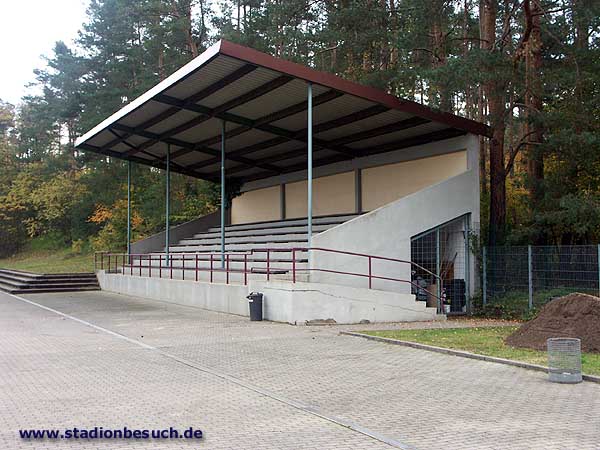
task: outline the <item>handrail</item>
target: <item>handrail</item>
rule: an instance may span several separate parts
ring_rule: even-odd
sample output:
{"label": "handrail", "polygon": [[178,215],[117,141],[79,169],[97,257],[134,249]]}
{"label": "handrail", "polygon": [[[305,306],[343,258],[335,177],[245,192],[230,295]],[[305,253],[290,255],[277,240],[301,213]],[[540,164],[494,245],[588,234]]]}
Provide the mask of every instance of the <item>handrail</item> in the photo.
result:
{"label": "handrail", "polygon": [[[444,294],[442,277],[414,262],[390,257],[317,247],[291,247],[287,248],[255,248],[245,251],[225,253],[224,267],[215,267],[215,256],[221,257],[221,252],[189,252],[169,253],[168,257],[163,253],[151,253],[143,254],[98,252],[94,253],[94,266],[97,271],[99,264],[102,271],[105,266],[110,272],[125,274],[125,267],[129,266],[129,274],[134,276],[134,267],[139,277],[147,269],[148,277],[152,277],[153,262],[158,263],[158,277],[163,278],[163,268],[167,270],[169,274],[168,278],[173,279],[173,270],[181,271],[181,276],[185,281],[185,272],[191,270],[195,272],[195,281],[199,281],[199,272],[210,272],[210,283],[214,281],[214,273],[225,273],[226,279],[226,284],[230,284],[230,274],[242,274],[244,286],[248,281],[248,274],[259,274],[256,267],[248,267],[248,257],[257,254],[265,254],[266,269],[265,274],[268,282],[273,274],[284,272],[289,273],[291,269],[274,267],[271,255],[275,253],[291,253],[292,275],[292,282],[296,283],[297,273],[304,273],[318,272],[344,275],[368,279],[368,288],[373,289],[373,280],[381,280],[411,284],[419,292],[424,288],[411,280],[373,274],[372,260],[390,262],[409,265],[417,268],[436,279],[438,290],[437,294],[427,291],[427,294],[437,299],[438,312],[442,312],[442,306]],[[312,251],[338,254],[359,257],[367,259],[368,265],[368,273],[363,273],[313,267],[297,268],[298,253],[307,253]],[[243,263],[243,269],[231,268],[231,262]],[[200,267],[198,262],[210,262],[210,267]],[[173,267],[174,261],[181,261],[181,266]],[[192,267],[186,267],[186,263],[191,263]],[[121,267],[119,272],[119,262]]]}

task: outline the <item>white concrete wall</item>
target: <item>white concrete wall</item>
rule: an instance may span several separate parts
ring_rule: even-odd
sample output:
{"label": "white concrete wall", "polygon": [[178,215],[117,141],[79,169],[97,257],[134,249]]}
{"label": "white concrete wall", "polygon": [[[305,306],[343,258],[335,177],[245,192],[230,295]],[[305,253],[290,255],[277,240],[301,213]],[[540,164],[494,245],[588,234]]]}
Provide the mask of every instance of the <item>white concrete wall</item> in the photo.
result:
{"label": "white concrete wall", "polygon": [[426,187],[457,175],[467,170],[467,154],[466,149],[452,153],[409,161],[363,169],[362,174],[362,205],[364,211],[371,211],[397,199],[418,191]]}
{"label": "white concrete wall", "polygon": [[[471,214],[471,229],[479,230],[479,200],[478,138],[469,134],[461,141],[454,140],[455,144],[467,149],[467,159],[468,171],[404,197],[368,213],[314,236],[310,246],[383,256],[410,261],[410,241],[411,237],[465,214]],[[368,270],[368,260],[358,257],[312,251],[310,257],[310,267],[366,274]],[[380,261],[373,261],[372,271],[374,275],[389,277],[409,281],[411,277],[410,265]],[[311,273],[310,281],[322,283],[340,284],[361,287],[367,286],[367,279],[315,271]],[[409,293],[411,284],[379,280],[375,280],[373,288]],[[471,276],[471,293],[475,277]],[[472,257],[471,268],[473,274],[475,270]]]}
{"label": "white concrete wall", "polygon": [[214,311],[248,316],[248,302],[246,298],[248,293],[258,291],[264,294],[263,316],[265,320],[284,322],[300,325],[312,320],[333,319],[338,323],[358,323],[363,320],[374,322],[420,321],[437,319],[435,308],[426,308],[424,302],[416,302],[413,295],[333,285],[300,282],[251,280],[247,286],[241,285],[162,279],[116,274],[109,274],[99,270],[98,277],[102,289],[112,292],[201,308]]}
{"label": "white concrete wall", "polygon": [[172,279],[143,277],[117,274],[108,274],[103,271],[97,271],[100,286],[104,290],[117,293],[201,308],[214,311],[248,316],[248,306],[246,298],[248,291],[247,286],[242,285],[214,283],[207,283]]}
{"label": "white concrete wall", "polygon": [[271,187],[243,193],[232,200],[231,213],[231,224],[238,224],[264,221],[279,220],[281,217],[280,194],[280,186]]}
{"label": "white concrete wall", "polygon": [[[353,159],[315,168],[313,184],[313,215],[317,216],[355,212],[356,202],[355,170],[360,169],[362,173],[362,211],[369,211],[428,186],[449,178],[465,171],[478,161],[478,154],[471,154],[467,148],[471,141],[478,137],[467,135],[395,151]],[[242,195],[233,199],[231,215],[234,224],[271,220],[278,220],[281,216],[280,186],[285,184],[285,218],[307,217],[307,175],[305,171],[291,173],[247,183],[242,187]]]}
{"label": "white concrete wall", "polygon": [[425,302],[416,302],[414,295],[394,293],[390,292],[345,286],[302,282],[293,283],[284,281],[252,281],[249,289],[264,293],[264,313],[266,318],[293,324],[303,324],[308,321],[332,319],[341,324],[359,323],[365,320],[372,322],[384,322],[425,321],[437,319],[436,308],[426,308]]}
{"label": "white concrete wall", "polygon": [[[313,216],[319,216],[348,213],[353,213],[355,209],[355,179],[354,172],[348,172],[335,175],[317,178],[313,180]],[[286,184],[286,198],[285,202],[286,208],[286,218],[302,218],[307,217],[307,180]]]}

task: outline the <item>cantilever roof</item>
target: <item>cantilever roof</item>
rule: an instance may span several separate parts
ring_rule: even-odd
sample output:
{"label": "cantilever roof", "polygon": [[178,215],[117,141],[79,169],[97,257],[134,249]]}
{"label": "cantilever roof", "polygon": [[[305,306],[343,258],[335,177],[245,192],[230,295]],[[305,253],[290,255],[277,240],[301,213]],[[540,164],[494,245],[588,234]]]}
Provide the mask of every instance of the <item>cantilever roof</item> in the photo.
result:
{"label": "cantilever roof", "polygon": [[307,81],[313,84],[313,146],[315,167],[363,156],[395,150],[469,133],[489,135],[488,126],[452,114],[440,112],[411,101],[403,100],[379,90],[353,83],[331,74],[321,72],[226,41],[221,40],[160,83],[109,117],[77,140],[76,148],[164,168],[167,143],[171,145],[171,170],[195,177],[215,181],[219,180],[221,128],[222,121],[226,120],[226,175],[245,182],[304,169],[306,165],[307,117]]}

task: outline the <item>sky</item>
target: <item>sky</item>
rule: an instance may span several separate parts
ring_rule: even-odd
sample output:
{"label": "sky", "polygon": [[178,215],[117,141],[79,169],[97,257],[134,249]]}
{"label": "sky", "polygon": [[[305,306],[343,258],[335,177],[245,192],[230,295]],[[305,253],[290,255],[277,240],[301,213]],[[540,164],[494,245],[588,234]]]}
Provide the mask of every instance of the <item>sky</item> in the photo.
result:
{"label": "sky", "polygon": [[2,60],[0,75],[0,99],[16,105],[27,90],[25,86],[34,80],[33,69],[45,67],[41,55],[50,55],[55,42],[59,40],[69,43],[76,37],[77,33],[85,19],[85,12],[88,0],[6,0],[0,2],[0,53]]}

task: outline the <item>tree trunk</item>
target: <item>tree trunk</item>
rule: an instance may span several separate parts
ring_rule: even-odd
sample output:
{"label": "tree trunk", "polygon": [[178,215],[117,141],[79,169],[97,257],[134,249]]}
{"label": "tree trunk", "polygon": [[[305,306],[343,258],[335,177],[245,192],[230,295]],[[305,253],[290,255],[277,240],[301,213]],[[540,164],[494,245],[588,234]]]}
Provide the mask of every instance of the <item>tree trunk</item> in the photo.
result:
{"label": "tree trunk", "polygon": [[[431,8],[432,20],[430,34],[431,38],[432,64],[432,69],[439,69],[444,67],[447,63],[446,28],[442,17],[445,1],[435,0],[431,4]],[[439,108],[444,111],[453,112],[452,99],[447,84],[444,79],[446,77],[438,75],[438,80],[434,88],[439,96]],[[434,96],[430,94],[430,103]]]}
{"label": "tree trunk", "polygon": [[[505,90],[503,82],[498,79],[490,79],[481,85],[488,102],[490,125],[492,129],[492,137],[490,141],[490,195],[489,236],[488,245],[493,246],[503,243],[505,235],[506,219],[506,173],[504,163],[504,141],[506,125],[506,113]],[[498,52],[496,45],[495,47],[496,35],[497,4],[495,0],[482,0],[480,4],[482,44],[488,52]],[[494,69],[492,64],[484,69],[492,73]]]}
{"label": "tree trunk", "polygon": [[[530,8],[524,8],[525,12],[531,16],[531,33],[527,42],[525,58],[526,66],[526,94],[525,98],[526,112],[526,119],[525,135],[527,140],[540,143],[543,141],[543,131],[539,121],[539,117],[542,110],[542,83],[541,78],[542,56],[542,47],[540,21],[542,12],[537,1],[533,1]],[[527,145],[526,147],[529,194],[531,206],[535,212],[543,197],[544,160],[539,145]]]}

